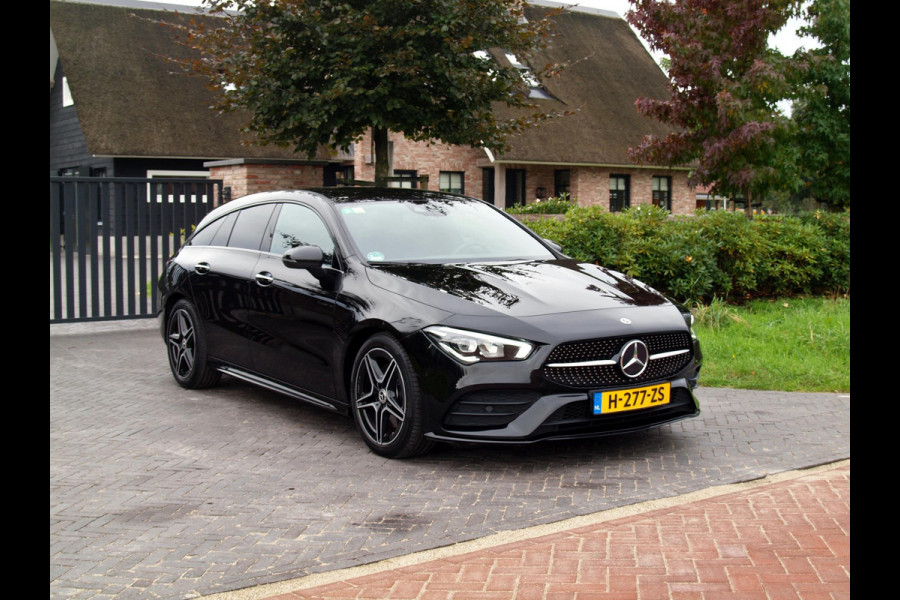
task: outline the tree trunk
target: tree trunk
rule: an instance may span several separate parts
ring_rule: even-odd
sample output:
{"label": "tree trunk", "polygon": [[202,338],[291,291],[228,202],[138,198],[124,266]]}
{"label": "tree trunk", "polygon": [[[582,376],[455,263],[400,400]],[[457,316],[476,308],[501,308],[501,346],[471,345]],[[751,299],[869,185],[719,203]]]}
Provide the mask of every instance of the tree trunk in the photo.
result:
{"label": "tree trunk", "polygon": [[389,150],[388,129],[380,127],[373,127],[373,135],[375,146],[375,185],[381,187],[386,187],[386,177],[390,176],[389,167]]}

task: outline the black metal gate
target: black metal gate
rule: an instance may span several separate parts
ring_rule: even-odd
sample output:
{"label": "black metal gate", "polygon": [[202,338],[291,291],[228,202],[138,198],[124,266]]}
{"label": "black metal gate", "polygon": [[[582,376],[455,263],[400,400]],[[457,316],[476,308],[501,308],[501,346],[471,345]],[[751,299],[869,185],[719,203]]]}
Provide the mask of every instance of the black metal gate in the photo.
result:
{"label": "black metal gate", "polygon": [[166,259],[178,250],[196,225],[210,210],[221,203],[223,189],[221,180],[178,178],[118,178],[50,177],[50,323],[144,318],[155,316],[157,297],[156,285]]}

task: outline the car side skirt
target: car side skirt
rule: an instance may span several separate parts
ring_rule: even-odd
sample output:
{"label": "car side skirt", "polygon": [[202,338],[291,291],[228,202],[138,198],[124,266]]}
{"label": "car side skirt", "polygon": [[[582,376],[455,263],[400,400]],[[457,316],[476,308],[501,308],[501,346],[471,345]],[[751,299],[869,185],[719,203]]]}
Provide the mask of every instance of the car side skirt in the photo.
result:
{"label": "car side skirt", "polygon": [[346,407],[316,397],[305,393],[293,388],[265,378],[253,373],[228,365],[218,366],[218,370],[223,373],[253,384],[282,394],[322,408],[337,412],[346,413]]}

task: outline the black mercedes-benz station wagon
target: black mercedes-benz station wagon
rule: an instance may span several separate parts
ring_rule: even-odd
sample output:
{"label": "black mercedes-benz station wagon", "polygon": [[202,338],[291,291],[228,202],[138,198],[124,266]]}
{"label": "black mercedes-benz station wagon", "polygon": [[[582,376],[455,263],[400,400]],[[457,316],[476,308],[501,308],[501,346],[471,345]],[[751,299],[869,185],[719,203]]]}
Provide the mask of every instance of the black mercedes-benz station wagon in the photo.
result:
{"label": "black mercedes-benz station wagon", "polygon": [[699,405],[693,394],[702,358],[689,311],[640,282],[600,266],[576,262],[489,203],[462,196],[416,189],[337,188],[259,193],[228,202],[209,213],[167,265],[160,283],[159,321],[173,375],[181,387],[198,388],[214,385],[223,373],[353,417],[364,441],[378,455],[397,458],[423,454],[437,442],[524,443],[634,431],[698,415]]}

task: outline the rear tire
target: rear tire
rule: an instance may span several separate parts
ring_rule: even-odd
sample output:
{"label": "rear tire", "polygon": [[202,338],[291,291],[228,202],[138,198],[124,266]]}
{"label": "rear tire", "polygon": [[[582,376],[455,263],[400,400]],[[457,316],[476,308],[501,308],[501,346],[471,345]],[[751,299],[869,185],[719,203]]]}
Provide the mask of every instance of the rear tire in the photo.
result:
{"label": "rear tire", "polygon": [[208,365],[207,342],[202,322],[192,304],[182,299],[174,304],[169,314],[167,324],[167,343],[169,364],[175,380],[183,387],[190,389],[198,389],[212,386],[219,382],[221,373]]}
{"label": "rear tire", "polygon": [[404,458],[427,453],[435,443],[424,437],[424,409],[419,383],[407,354],[395,338],[386,334],[377,334],[364,343],[357,354],[351,376],[351,411],[362,438],[374,453],[389,458]]}

